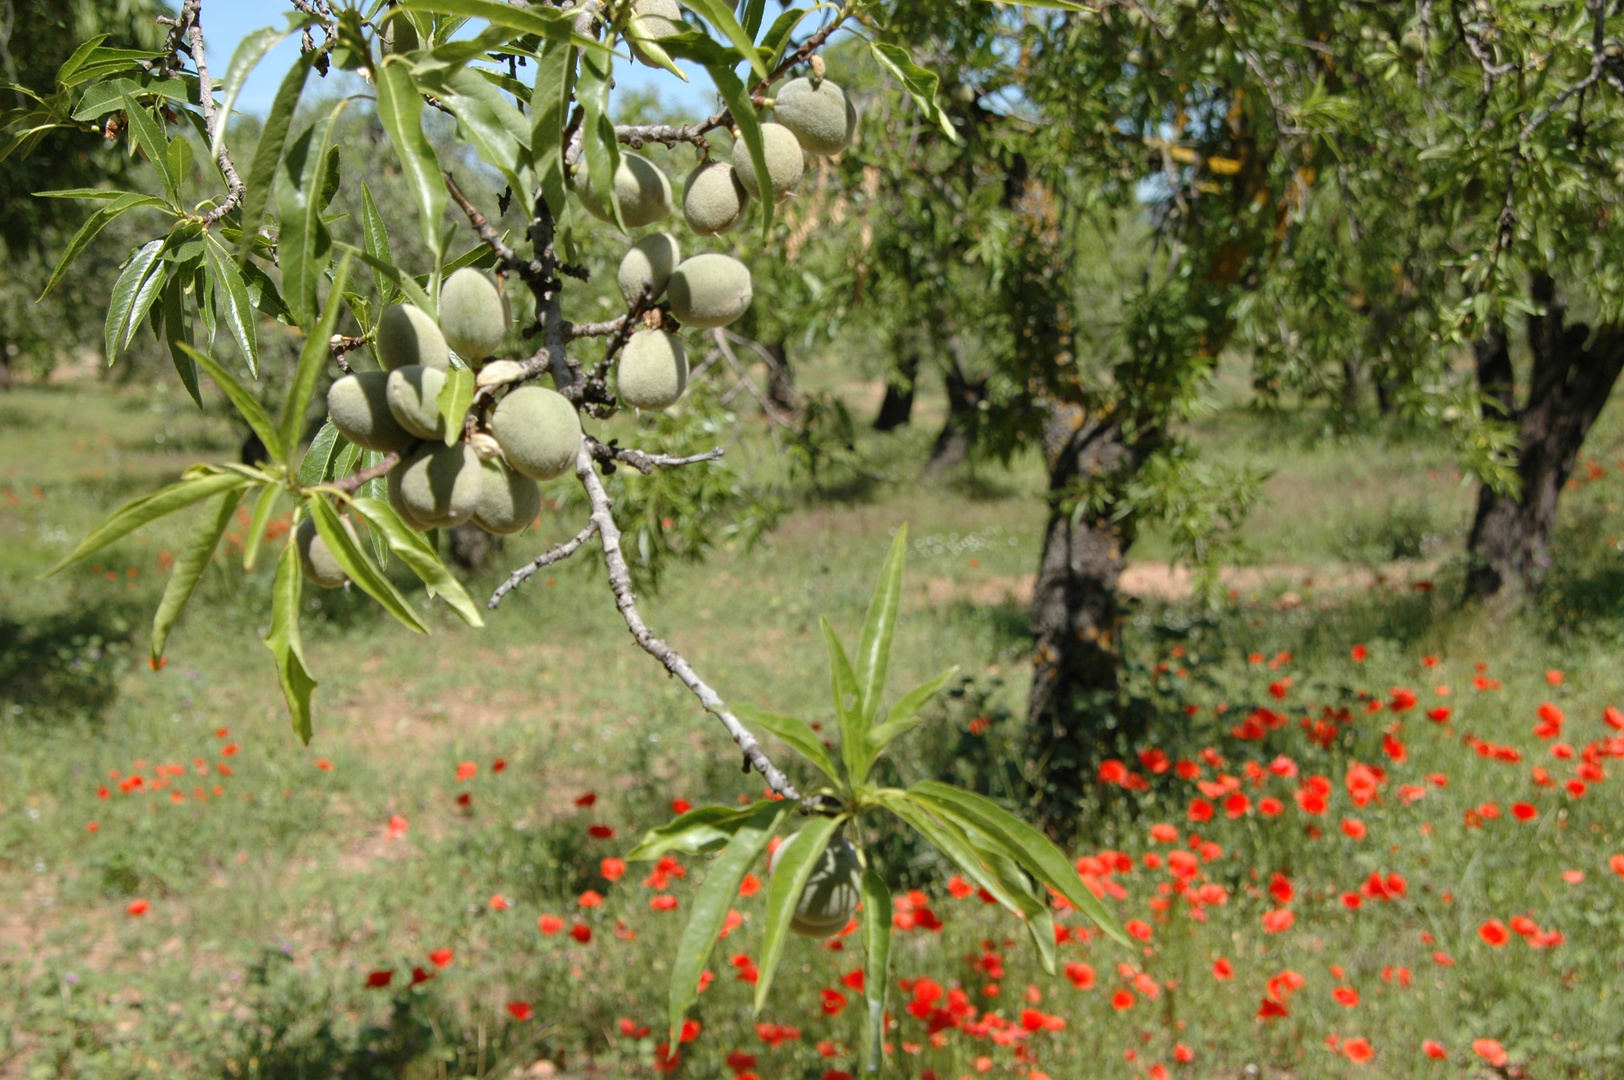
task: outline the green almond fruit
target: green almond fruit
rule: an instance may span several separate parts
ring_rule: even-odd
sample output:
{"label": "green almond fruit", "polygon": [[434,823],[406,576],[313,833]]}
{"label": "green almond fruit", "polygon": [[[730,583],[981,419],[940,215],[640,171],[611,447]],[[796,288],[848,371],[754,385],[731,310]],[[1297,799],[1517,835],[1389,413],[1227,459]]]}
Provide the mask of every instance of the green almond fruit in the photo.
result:
{"label": "green almond fruit", "polygon": [[490,428],[509,466],[520,473],[535,480],[550,480],[574,469],[583,436],[579,416],[570,401],[551,389],[531,385],[508,394],[492,413]]}
{"label": "green almond fruit", "polygon": [[346,439],[362,448],[386,453],[404,450],[415,438],[397,420],[388,404],[387,385],[390,373],[382,371],[362,371],[345,376],[333,382],[327,397],[329,415],[335,427]]}
{"label": "green almond fruit", "polygon": [[667,289],[672,314],[684,325],[705,329],[729,325],[743,315],[751,303],[753,294],[750,270],[735,258],[715,253],[706,253],[684,261],[673,273]]}
{"label": "green almond fruit", "polygon": [[430,443],[389,472],[387,480],[391,502],[408,522],[421,529],[452,528],[471,519],[479,503],[484,474],[477,454],[465,442],[449,446],[442,443]]}
{"label": "green almond fruit", "polygon": [[415,365],[445,370],[450,366],[446,339],[432,318],[414,305],[403,304],[390,307],[379,320],[376,335],[377,355],[386,370]]}
{"label": "green almond fruit", "polygon": [[[777,197],[783,197],[793,192],[803,177],[805,164],[805,153],[798,139],[787,127],[777,123],[766,123],[761,126],[763,146],[771,187]],[[732,161],[733,168],[741,184],[752,197],[761,198],[761,189],[753,161],[744,142],[740,140],[735,143]]]}
{"label": "green almond fruit", "polygon": [[[317,530],[314,518],[306,515],[301,521],[295,533],[295,545],[300,569],[306,579],[319,587],[330,589],[341,587],[348,579],[346,574]],[[346,518],[339,519],[352,539],[356,539],[354,528]]]}
{"label": "green almond fruit", "polygon": [[482,462],[483,475],[479,500],[473,515],[474,523],[489,532],[500,535],[518,534],[536,520],[541,508],[541,491],[536,481],[508,468],[500,460],[492,459]]}
{"label": "green almond fruit", "polygon": [[685,219],[690,228],[701,235],[712,236],[728,232],[741,224],[745,219],[751,198],[731,165],[718,161],[709,161],[698,166],[690,175],[686,183],[683,207]]}
{"label": "green almond fruit", "polygon": [[681,261],[679,241],[671,233],[659,232],[643,237],[628,250],[620,265],[618,279],[620,292],[628,305],[635,304],[642,295],[645,286],[651,286],[656,300],[665,293],[672,272]]}
{"label": "green almond fruit", "polygon": [[618,362],[617,395],[621,404],[643,410],[663,410],[679,400],[686,387],[688,372],[686,352],[681,342],[673,335],[662,330],[643,330],[634,334],[624,349]]}
{"label": "green almond fruit", "polygon": [[441,370],[414,365],[400,368],[388,373],[385,392],[388,408],[401,428],[418,438],[426,440],[443,440],[445,436],[445,419],[439,408],[437,398],[444,386],[446,374]]}
{"label": "green almond fruit", "polygon": [[464,267],[451,275],[441,289],[439,327],[447,344],[461,356],[474,364],[485,360],[497,351],[511,323],[510,307],[494,276],[471,267]]}
{"label": "green almond fruit", "polygon": [[[855,847],[843,836],[831,840],[819,857],[789,923],[791,930],[801,936],[817,939],[827,939],[840,932],[855,914],[860,901],[862,867]],[[770,860],[769,870],[774,873],[784,853],[801,838],[799,832],[778,847]]]}
{"label": "green almond fruit", "polygon": [[775,95],[774,119],[792,133],[806,152],[825,156],[839,153],[850,145],[855,135],[858,119],[855,107],[840,87],[828,79],[823,79],[815,88],[812,79],[803,77],[787,82]]}
{"label": "green almond fruit", "polygon": [[[636,229],[657,223],[670,215],[672,208],[672,192],[669,179],[659,167],[642,154],[623,152],[613,183],[614,193],[627,229]],[[585,166],[574,177],[574,188],[584,208],[601,220],[613,224],[613,215],[606,210]]]}

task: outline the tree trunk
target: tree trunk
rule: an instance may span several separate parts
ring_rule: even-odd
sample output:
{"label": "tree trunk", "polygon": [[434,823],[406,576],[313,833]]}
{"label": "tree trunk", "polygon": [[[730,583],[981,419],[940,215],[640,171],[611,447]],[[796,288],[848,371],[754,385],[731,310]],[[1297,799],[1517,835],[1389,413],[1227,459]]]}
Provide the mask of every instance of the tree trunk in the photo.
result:
{"label": "tree trunk", "polygon": [[1550,562],[1548,549],[1560,496],[1586,437],[1608,399],[1624,365],[1624,327],[1609,324],[1593,334],[1585,324],[1565,325],[1565,308],[1556,300],[1553,280],[1541,272],[1534,281],[1533,298],[1545,306],[1545,314],[1528,319],[1529,344],[1533,359],[1528,395],[1520,410],[1515,406],[1514,373],[1504,329],[1496,329],[1475,346],[1479,385],[1518,426],[1520,448],[1517,466],[1520,492],[1500,495],[1487,485],[1481,486],[1477,511],[1468,543],[1470,562],[1466,589],[1470,597],[1505,595],[1513,599],[1539,589]]}
{"label": "tree trunk", "polygon": [[898,369],[887,382],[886,392],[872,428],[880,432],[889,432],[910,423],[919,368],[918,351],[910,350],[899,363]]}
{"label": "tree trunk", "polygon": [[1129,719],[1118,699],[1118,670],[1122,660],[1117,588],[1134,535],[1132,521],[1111,521],[1108,513],[1075,516],[1062,500],[1078,478],[1130,473],[1139,462],[1114,421],[1088,418],[1079,407],[1065,406],[1052,411],[1043,437],[1052,503],[1031,610],[1034,668],[1028,715],[1028,757],[1039,781],[1038,802],[1051,831],[1062,837],[1074,832],[1080,800],[1092,787],[1094,771],[1101,759],[1126,753],[1143,722]]}
{"label": "tree trunk", "polygon": [[1343,425],[1348,428],[1353,428],[1358,424],[1360,399],[1360,369],[1359,358],[1356,352],[1351,349],[1344,354],[1342,363],[1343,377],[1340,391],[1341,407],[1343,415]]}
{"label": "tree trunk", "polygon": [[946,346],[952,361],[944,374],[949,407],[949,415],[933,446],[930,456],[922,472],[925,477],[938,477],[953,467],[968,460],[981,424],[981,406],[986,397],[988,378],[973,380],[964,374],[962,361],[963,345],[959,338],[952,338]]}

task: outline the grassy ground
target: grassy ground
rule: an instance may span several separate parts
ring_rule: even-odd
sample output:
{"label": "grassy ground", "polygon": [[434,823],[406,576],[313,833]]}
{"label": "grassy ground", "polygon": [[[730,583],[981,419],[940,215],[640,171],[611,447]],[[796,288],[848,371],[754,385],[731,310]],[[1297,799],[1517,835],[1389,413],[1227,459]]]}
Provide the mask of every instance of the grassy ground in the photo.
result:
{"label": "grassy ground", "polygon": [[[626,640],[595,565],[572,562],[517,594],[478,635],[424,601],[437,636],[415,640],[345,593],[307,597],[306,650],[319,680],[317,734],[308,750],[292,738],[263,646],[268,572],[211,571],[157,674],[145,668],[145,628],[182,530],[160,527],[45,585],[33,579],[110,508],[200,458],[230,453],[237,435],[162,389],[17,391],[0,398],[0,965],[0,1077],[372,1076],[652,1075],[670,957],[702,859],[660,890],[604,864],[669,815],[672,800],[724,802],[760,794],[692,701]],[[1352,565],[1381,565],[1398,584],[1371,590],[1309,590],[1290,604],[1269,584],[1240,590],[1226,609],[1143,604],[1130,615],[1131,685],[1156,711],[1155,748],[1200,767],[1196,781],[1128,759],[1146,791],[1103,783],[1082,844],[1083,867],[1147,936],[1139,954],[1091,941],[1064,944],[1065,977],[1045,976],[1009,918],[948,890],[950,874],[929,851],[886,838],[886,871],[944,924],[898,934],[894,1072],[906,1076],[1229,1076],[1249,1062],[1297,1076],[1478,1076],[1490,1067],[1472,1040],[1494,1038],[1529,1077],[1606,1077],[1624,1052],[1617,968],[1624,881],[1607,860],[1624,849],[1624,816],[1610,780],[1565,783],[1612,770],[1602,707],[1624,699],[1618,656],[1621,580],[1614,538],[1623,431],[1610,425],[1591,441],[1601,475],[1568,494],[1551,595],[1538,610],[1503,624],[1454,608],[1457,552],[1472,498],[1439,445],[1374,434],[1328,443],[1305,415],[1261,418],[1227,408],[1198,429],[1215,454],[1277,470],[1248,534],[1260,561],[1332,576]],[[1031,573],[1041,535],[1040,479],[1031,464],[934,489],[910,482],[924,429],[872,449],[890,479],[843,501],[803,499],[765,546],[674,570],[644,612],[726,696],[830,723],[818,615],[853,635],[890,534],[907,522],[913,540],[893,684],[905,687],[957,662],[967,676],[900,752],[899,778],[947,775],[1013,798],[1027,657],[1025,613],[981,588]],[[755,901],[740,899],[745,924],[718,947],[682,1076],[820,1077],[854,1069],[855,1014],[828,996],[862,960],[856,937],[837,950],[793,942],[765,1017],[751,1018],[742,973],[759,942]],[[1255,741],[1232,732],[1261,705],[1287,721]],[[573,531],[563,522],[509,546],[509,563]],[[1325,812],[1308,813],[1297,796],[1316,775],[1330,784]],[[1561,735],[1532,733],[1544,700],[1567,716]],[[1197,853],[1192,879],[1167,872],[1174,847]],[[1354,761],[1382,769],[1371,799],[1358,784]],[[1490,918],[1514,925],[1503,947],[1478,933]],[[799,1029],[798,1038],[764,1038],[757,1019]],[[1395,896],[1358,896],[1375,871]],[[1295,924],[1270,932],[1263,917],[1279,909]],[[1166,558],[1154,534],[1135,555]],[[1155,841],[1151,825],[1173,825],[1176,842]],[[650,909],[656,894],[676,896],[676,911]]]}

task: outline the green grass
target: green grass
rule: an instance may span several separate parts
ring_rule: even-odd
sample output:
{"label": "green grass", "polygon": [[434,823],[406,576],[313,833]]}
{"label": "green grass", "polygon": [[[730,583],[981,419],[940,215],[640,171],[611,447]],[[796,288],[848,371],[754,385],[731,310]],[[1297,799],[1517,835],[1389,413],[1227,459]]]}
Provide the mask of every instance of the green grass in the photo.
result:
{"label": "green grass", "polygon": [[[523,588],[477,634],[423,600],[435,637],[414,638],[347,593],[307,594],[306,649],[319,686],[316,738],[307,750],[292,736],[263,645],[270,561],[247,577],[223,558],[171,639],[166,669],[146,669],[145,629],[186,521],[161,525],[44,584],[34,579],[109,509],[204,457],[231,456],[239,434],[158,388],[17,391],[0,398],[0,1002],[0,1077],[504,1076],[545,1056],[569,1075],[649,1076],[664,1011],[664,972],[704,860],[687,859],[676,912],[651,911],[643,865],[611,884],[600,870],[681,800],[727,802],[758,795],[716,723],[627,639],[596,564],[583,556]],[[1550,598],[1520,620],[1495,624],[1453,604],[1470,497],[1439,444],[1377,432],[1341,441],[1315,439],[1313,417],[1222,411],[1195,430],[1217,456],[1276,469],[1248,535],[1261,562],[1325,570],[1408,558],[1437,588],[1322,591],[1297,607],[1242,595],[1225,608],[1131,605],[1129,686],[1156,710],[1152,741],[1176,760],[1215,746],[1251,798],[1280,797],[1285,814],[1189,823],[1193,786],[1166,773],[1134,795],[1102,785],[1077,855],[1117,849],[1136,860],[1119,911],[1152,929],[1145,953],[1067,942],[1062,959],[1091,965],[1098,984],[1087,992],[1041,973],[1018,925],[972,898],[953,899],[942,860],[899,835],[876,838],[893,884],[922,890],[945,929],[898,934],[894,976],[932,979],[1019,1027],[1023,1008],[1065,1018],[1066,1028],[1008,1040],[947,1030],[936,1046],[893,988],[895,1074],[987,1075],[1142,1075],[1157,1062],[1181,1076],[1229,1076],[1249,1061],[1312,1076],[1475,1076],[1472,1038],[1497,1038],[1530,1076],[1605,1077],[1624,1051],[1616,967],[1624,885],[1606,861],[1624,848],[1624,817],[1610,779],[1577,798],[1530,783],[1536,763],[1562,783],[1574,770],[1529,733],[1541,700],[1560,704],[1575,748],[1609,736],[1601,709],[1624,698],[1616,651],[1624,583],[1613,538],[1622,434],[1609,415],[1590,445],[1605,475],[1567,494]],[[1024,611],[976,592],[1032,573],[1042,533],[1041,478],[1030,460],[941,489],[912,482],[931,425],[892,440],[863,435],[878,480],[822,498],[800,497],[765,545],[674,568],[643,612],[724,695],[832,726],[818,616],[853,636],[892,530],[906,521],[913,537],[892,685],[907,687],[956,662],[968,678],[899,749],[895,780],[947,775],[1018,804],[1027,643]],[[746,922],[717,948],[681,1076],[729,1077],[729,1051],[754,1053],[760,1077],[816,1077],[853,1066],[857,1008],[826,1017],[820,994],[863,963],[857,936],[837,951],[792,941],[764,1018],[804,1032],[774,1050],[759,1038],[731,958],[759,948],[759,897],[738,904]],[[1157,821],[1222,846],[1197,879],[1226,890],[1199,923],[1176,895],[1164,914],[1148,906],[1169,875],[1143,866]],[[1484,945],[1478,924],[1524,914],[1567,938],[1555,949]],[[1374,871],[1402,873],[1407,895],[1350,911],[1338,899]],[[1270,977],[1289,968],[1305,978],[1282,1020],[1254,1020]],[[1352,808],[1344,781],[1352,760],[1389,770],[1377,802]],[[1262,932],[1274,872],[1292,880],[1295,927]],[[1228,730],[1260,704],[1291,719],[1261,743],[1233,739]],[[1290,793],[1310,773],[1329,777],[1333,794],[1324,817],[1303,815]],[[1328,707],[1352,710],[1326,749],[1309,742],[1297,721]],[[507,546],[506,567],[575,530],[563,519]],[[1284,753],[1302,774],[1249,785],[1243,767]],[[1397,685],[1415,689],[1422,704],[1403,715],[1363,710]],[[1326,1036],[1369,1038],[1377,1057],[1363,1066],[1326,1048]],[[1109,1001],[1143,969],[1158,992],[1119,1013]],[[154,782],[158,765],[176,766],[164,790],[123,793],[110,772]],[[1478,756],[1463,735],[1519,748],[1517,765]],[[1389,760],[1382,733],[1397,722],[1408,760]],[[1468,829],[1465,812],[1492,800],[1502,816]],[[1441,702],[1456,710],[1447,728],[1421,716]],[[1447,1063],[1422,1057],[1424,1037],[1449,1047]],[[1337,828],[1354,815],[1369,829],[1356,843]],[[1540,809],[1529,824],[1508,816],[1517,800]],[[1480,661],[1501,689],[1472,690]],[[1360,991],[1353,1009],[1332,1000],[1336,985]],[[1386,967],[1408,967],[1411,987],[1382,979]],[[469,583],[479,597],[502,576],[495,569]],[[543,936],[539,916],[564,918],[566,931]],[[1236,969],[1229,983],[1210,974],[1220,954]],[[1153,533],[1134,556],[1167,558]],[[1412,783],[1428,793],[1407,807],[1397,792]],[[1293,653],[1277,671],[1247,660]],[[519,1001],[539,1019],[519,1022],[505,1008]],[[367,974],[386,969],[392,985],[369,990]],[[427,957],[445,947],[455,958],[441,971]],[[1290,674],[1283,703],[1267,687]],[[435,977],[409,987],[413,966]]]}

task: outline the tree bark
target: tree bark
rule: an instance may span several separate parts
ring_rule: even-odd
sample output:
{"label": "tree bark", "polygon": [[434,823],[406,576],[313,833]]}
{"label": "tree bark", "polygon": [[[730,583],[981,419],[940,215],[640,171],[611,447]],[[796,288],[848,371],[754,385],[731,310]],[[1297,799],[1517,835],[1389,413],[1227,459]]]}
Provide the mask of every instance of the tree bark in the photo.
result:
{"label": "tree bark", "polygon": [[964,374],[962,341],[956,337],[948,341],[947,348],[951,361],[945,373],[946,390],[949,407],[949,415],[933,446],[930,456],[923,470],[924,476],[933,478],[968,460],[982,421],[981,405],[986,399],[988,378],[972,379]]}
{"label": "tree bark", "polygon": [[1545,314],[1528,318],[1529,343],[1533,359],[1527,400],[1517,409],[1509,345],[1503,327],[1492,332],[1475,346],[1479,386],[1518,426],[1520,448],[1517,467],[1520,491],[1502,495],[1483,484],[1469,541],[1468,596],[1479,598],[1503,595],[1514,600],[1539,589],[1550,563],[1548,552],[1560,496],[1590,430],[1609,398],[1624,364],[1624,327],[1609,324],[1592,333],[1586,324],[1565,325],[1565,308],[1555,298],[1555,283],[1548,274],[1540,273],[1534,280],[1533,298],[1544,306]]}
{"label": "tree bark", "polygon": [[919,369],[919,357],[917,351],[910,350],[899,362],[897,372],[888,380],[885,395],[872,428],[879,432],[889,432],[910,423]]}
{"label": "tree bark", "polygon": [[1038,802],[1051,831],[1062,838],[1075,830],[1081,797],[1092,788],[1094,769],[1103,758],[1124,754],[1143,726],[1123,709],[1118,696],[1118,673],[1122,659],[1117,588],[1134,535],[1132,520],[1112,521],[1108,513],[1073,513],[1063,500],[1080,478],[1132,474],[1140,458],[1125,442],[1120,425],[1106,418],[1091,418],[1075,405],[1052,410],[1043,436],[1052,505],[1031,609],[1034,667],[1028,714],[1028,754],[1032,775],[1039,778]]}

